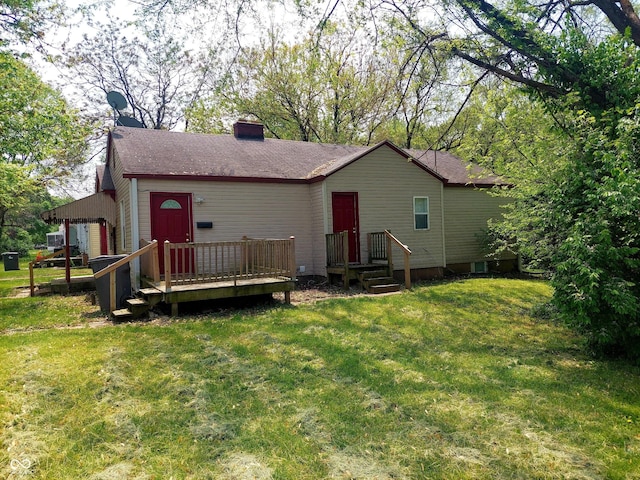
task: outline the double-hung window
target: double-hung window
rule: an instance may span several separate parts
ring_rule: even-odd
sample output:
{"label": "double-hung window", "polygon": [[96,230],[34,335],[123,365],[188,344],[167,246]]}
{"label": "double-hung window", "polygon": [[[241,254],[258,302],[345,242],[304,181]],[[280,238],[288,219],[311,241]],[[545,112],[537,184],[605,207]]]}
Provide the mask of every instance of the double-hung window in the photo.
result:
{"label": "double-hung window", "polygon": [[414,221],[414,230],[429,230],[429,197],[413,197]]}

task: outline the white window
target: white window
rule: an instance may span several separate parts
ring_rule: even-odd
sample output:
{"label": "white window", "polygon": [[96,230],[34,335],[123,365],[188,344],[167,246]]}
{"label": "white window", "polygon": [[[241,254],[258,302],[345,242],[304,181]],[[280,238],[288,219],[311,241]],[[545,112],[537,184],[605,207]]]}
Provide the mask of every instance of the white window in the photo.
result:
{"label": "white window", "polygon": [[414,219],[414,226],[415,230],[429,230],[429,197],[413,197]]}

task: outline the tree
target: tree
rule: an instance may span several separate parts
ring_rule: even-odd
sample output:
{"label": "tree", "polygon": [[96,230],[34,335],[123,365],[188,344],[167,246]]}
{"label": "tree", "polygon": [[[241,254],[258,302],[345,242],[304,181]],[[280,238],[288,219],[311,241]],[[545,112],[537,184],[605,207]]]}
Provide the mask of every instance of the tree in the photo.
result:
{"label": "tree", "polygon": [[0,233],[1,240],[9,214],[18,215],[27,206],[30,198],[48,187],[56,185],[68,178],[85,161],[86,139],[90,130],[80,123],[76,113],[70,109],[60,94],[44,83],[37,76],[26,64],[9,53],[0,51],[0,133]]}
{"label": "tree", "polygon": [[[407,37],[411,37],[428,52],[443,46],[476,68],[480,77],[492,74],[519,85],[552,116],[560,142],[548,145],[547,154],[538,150],[536,163],[544,168],[509,172],[516,186],[511,192],[515,199],[512,215],[501,227],[502,241],[514,248],[544,256],[553,267],[554,301],[562,318],[585,334],[590,346],[599,353],[619,354],[640,360],[640,278],[637,199],[640,163],[636,143],[640,81],[637,76],[640,41],[640,22],[631,1],[590,0],[583,2],[539,2],[510,0],[494,3],[483,0],[444,0],[441,5],[447,10],[440,28],[444,35],[434,44],[433,25],[426,24],[424,12],[432,5],[424,0],[384,0],[376,10],[380,16],[393,14],[394,20],[405,25]],[[505,167],[493,146],[483,164],[490,167]]]}
{"label": "tree", "polygon": [[[224,117],[251,116],[261,121],[272,137],[330,143],[370,143],[376,131],[392,109],[391,98],[394,76],[390,74],[389,65],[368,47],[358,31],[350,31],[331,25],[320,40],[312,36],[299,43],[290,44],[280,41],[273,32],[259,47],[248,48],[239,56],[224,85],[218,88],[214,97],[208,103],[225,111]],[[211,110],[202,110],[198,116],[193,111],[189,124],[201,132],[206,127]]]}
{"label": "tree", "polygon": [[0,48],[13,42],[24,43],[35,41],[39,41],[43,38],[45,29],[52,24],[57,23],[61,12],[61,7],[59,4],[45,0],[0,0],[0,41]]}
{"label": "tree", "polygon": [[92,110],[98,108],[97,116],[106,116],[104,112],[110,112],[105,95],[113,90],[123,94],[128,103],[129,110],[125,113],[139,121],[144,128],[163,129],[173,129],[184,120],[184,111],[199,97],[203,83],[213,68],[213,57],[199,56],[186,47],[183,38],[179,36],[160,17],[149,26],[140,23],[136,32],[119,20],[112,20],[106,24],[96,24],[96,35],[85,34],[83,40],[68,52],[66,64],[71,71],[69,79],[84,95]]}
{"label": "tree", "polygon": [[[529,240],[544,239],[554,268],[554,302],[564,320],[585,334],[594,352],[640,358],[640,234],[637,207],[640,196],[640,158],[636,143],[638,115],[636,103],[640,97],[640,85],[636,73],[640,63],[639,37],[634,33],[635,15],[632,5],[623,1],[612,10],[613,2],[591,2],[609,18],[615,17],[611,34],[594,36],[590,24],[582,22],[575,7],[571,6],[564,13],[566,25],[551,22],[554,4],[547,5],[552,13],[545,13],[526,3],[527,13],[516,9],[517,15],[482,1],[474,2],[458,1],[470,19],[501,48],[500,60],[481,59],[478,52],[456,52],[476,65],[525,85],[547,101],[547,110],[561,115],[560,122],[570,143],[565,156],[559,154],[560,167],[534,179],[541,187],[522,196],[516,204],[517,212],[510,220],[511,230],[536,232]],[[517,177],[520,182],[530,188],[532,181]],[[531,21],[535,12],[538,23]]]}

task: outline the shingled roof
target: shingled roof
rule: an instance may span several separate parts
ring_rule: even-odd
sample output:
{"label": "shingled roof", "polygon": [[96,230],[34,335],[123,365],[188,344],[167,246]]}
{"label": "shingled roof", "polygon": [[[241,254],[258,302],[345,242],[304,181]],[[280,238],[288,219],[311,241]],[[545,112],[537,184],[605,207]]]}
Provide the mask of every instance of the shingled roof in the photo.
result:
{"label": "shingled roof", "polygon": [[386,141],[372,147],[351,146],[271,139],[239,139],[232,135],[211,135],[122,127],[117,127],[110,134],[110,142],[122,163],[124,177],[189,178],[228,180],[263,181],[306,183],[322,179],[383,145],[388,146],[447,184],[458,185],[474,184],[478,186],[499,184],[495,176],[478,180],[460,158],[445,152],[423,151],[405,151]]}

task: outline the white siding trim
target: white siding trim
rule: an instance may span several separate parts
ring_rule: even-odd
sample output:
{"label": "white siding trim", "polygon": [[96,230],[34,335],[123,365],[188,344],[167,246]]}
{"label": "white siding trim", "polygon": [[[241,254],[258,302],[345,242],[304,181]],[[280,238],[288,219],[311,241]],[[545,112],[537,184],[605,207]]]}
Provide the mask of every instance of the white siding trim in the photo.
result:
{"label": "white siding trim", "polygon": [[[140,245],[139,226],[138,192],[138,183],[137,178],[132,178],[130,181],[130,202],[131,240],[132,245],[129,251],[133,252],[139,249]],[[131,267],[132,278],[134,282],[135,289],[139,287],[140,267],[140,260],[139,257],[132,262]]]}
{"label": "white siding trim", "polygon": [[322,181],[322,199],[323,215],[323,219],[324,235],[331,233],[329,229],[328,212],[328,206],[327,185],[326,181]]}
{"label": "white siding trim", "polygon": [[123,198],[119,203],[120,225],[120,247],[123,252],[126,248],[126,228],[125,207],[125,203]]}

